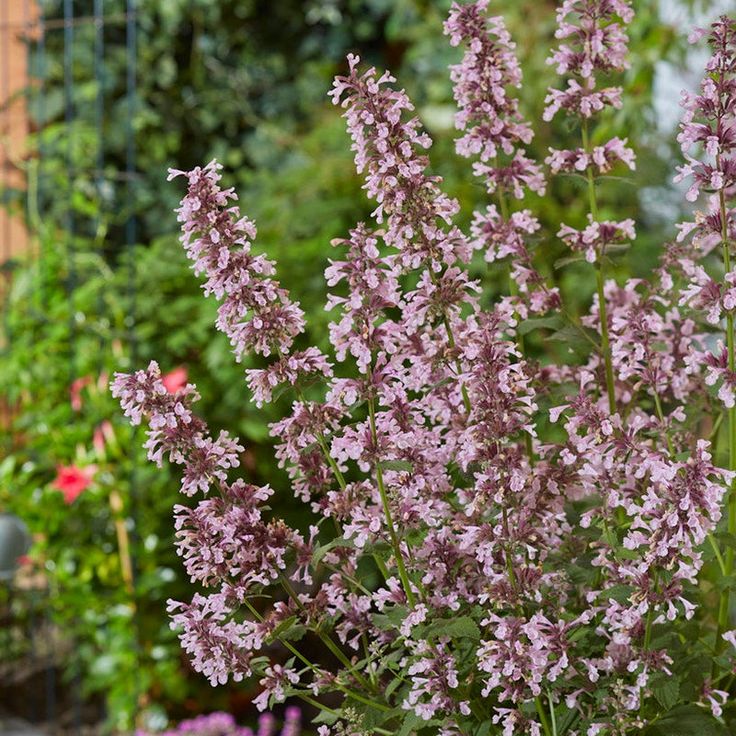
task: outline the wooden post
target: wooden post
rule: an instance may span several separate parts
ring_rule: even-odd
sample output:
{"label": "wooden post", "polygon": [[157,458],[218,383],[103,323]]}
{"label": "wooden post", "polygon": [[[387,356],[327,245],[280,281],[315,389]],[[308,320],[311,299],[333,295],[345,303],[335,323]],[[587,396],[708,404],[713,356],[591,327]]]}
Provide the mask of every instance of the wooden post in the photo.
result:
{"label": "wooden post", "polygon": [[[24,92],[29,86],[28,52],[27,39],[31,37],[37,29],[38,13],[34,3],[29,0],[0,0],[0,197],[6,189],[24,188],[24,173],[17,165],[26,158],[26,142],[30,128]],[[29,238],[24,224],[22,212],[8,212],[5,207],[0,207],[0,265],[27,250]]]}
{"label": "wooden post", "polygon": [[[22,207],[16,207],[14,211],[9,211],[3,204],[7,190],[25,188],[24,170],[19,164],[27,159],[27,142],[30,126],[24,91],[28,89],[30,82],[28,63],[28,39],[38,35],[39,12],[34,0],[0,0],[0,318],[3,311],[2,300],[10,285],[11,269],[7,267],[7,262],[28,250],[29,240]],[[11,411],[5,396],[0,396],[0,431],[7,429],[11,420]],[[9,339],[0,327],[0,348]]]}

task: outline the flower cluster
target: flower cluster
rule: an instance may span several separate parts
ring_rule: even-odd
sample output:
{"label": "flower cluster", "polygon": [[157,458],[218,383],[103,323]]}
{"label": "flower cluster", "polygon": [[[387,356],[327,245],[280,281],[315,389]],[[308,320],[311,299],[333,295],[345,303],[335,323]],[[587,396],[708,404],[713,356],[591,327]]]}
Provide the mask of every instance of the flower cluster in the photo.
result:
{"label": "flower cluster", "polygon": [[279,733],[277,718],[270,712],[262,714],[259,718],[257,727],[255,731],[249,727],[239,727],[231,714],[223,712],[216,712],[181,721],[175,728],[156,733],[151,733],[139,729],[135,736],[299,736],[301,732],[301,711],[293,706],[286,709],[282,728]]}
{"label": "flower cluster", "polygon": [[[554,173],[575,172],[586,174],[591,188],[594,176],[607,172],[619,161],[631,169],[635,169],[635,156],[624,140],[616,137],[594,147],[589,139],[589,120],[607,107],[620,107],[622,90],[618,87],[597,87],[597,74],[623,71],[628,65],[626,59],[628,37],[623,26],[633,20],[633,12],[627,0],[565,0],[557,11],[558,26],[555,35],[561,42],[546,61],[568,80],[565,89],[549,89],[543,118],[550,122],[560,110],[581,121],[584,147],[570,150],[550,149],[550,154],[545,161]],[[590,227],[579,233],[564,224],[558,235],[572,248],[584,251],[587,261],[594,263],[603,257],[607,245],[623,238],[634,238],[633,222],[598,222],[597,208],[593,205]]]}
{"label": "flower cluster", "polygon": [[378,205],[373,215],[379,223],[386,222],[384,241],[399,252],[402,265],[412,270],[428,260],[436,270],[440,264],[450,265],[458,260],[466,262],[470,255],[466,238],[451,222],[460,205],[440,190],[441,179],[426,172],[428,160],[423,152],[431,146],[432,140],[422,129],[418,117],[402,120],[403,113],[415,110],[406,94],[390,87],[396,80],[387,72],[378,77],[374,68],[358,73],[359,57],[351,54],[348,58],[350,75],[346,77],[337,76],[330,94],[332,101],[346,109],[345,116],[353,141],[352,148],[358,173],[366,172],[365,190]]}
{"label": "flower cluster", "polygon": [[635,238],[634,223],[631,219],[618,222],[614,221],[597,221],[589,214],[589,225],[582,230],[578,230],[563,224],[557,235],[571,250],[585,253],[586,261],[593,263],[609,251],[611,246],[622,245]]}
{"label": "flower cluster", "polygon": [[522,200],[526,189],[544,195],[545,180],[540,166],[527,155],[524,147],[531,142],[533,135],[530,125],[521,115],[518,101],[510,91],[521,86],[521,70],[514,51],[515,46],[501,16],[489,18],[486,14],[488,0],[479,0],[463,5],[454,2],[444,27],[452,46],[465,46],[462,62],[451,67],[454,96],[459,109],[455,119],[456,127],[466,132],[456,142],[456,151],[466,158],[478,156],[479,160],[473,166],[474,173],[485,180],[489,194],[497,194],[499,207],[492,205],[474,214],[472,247],[483,251],[488,262],[511,255],[512,278],[518,285],[523,300],[516,309],[525,317],[530,312],[543,312],[557,304],[557,290],[547,288],[534,266],[527,245],[527,238],[539,229],[539,223],[530,210],[509,213],[508,195]]}
{"label": "flower cluster", "polygon": [[[606,281],[605,258],[635,238],[633,220],[602,220],[597,211],[596,177],[620,162],[634,169],[634,154],[620,137],[591,147],[588,128],[593,111],[620,101],[620,89],[597,87],[596,75],[624,69],[630,6],[623,0],[565,0],[558,11],[560,44],[549,59],[569,80],[567,89],[550,91],[546,118],[562,107],[582,121],[583,148],[550,151],[551,171],[586,175],[590,218],[581,230],[563,224],[557,236],[595,265],[598,291],[586,315],[572,316],[535,268],[527,242],[542,229],[531,209],[511,211],[508,195],[543,190],[540,170],[523,152],[532,135],[511,92],[522,80],[512,41],[500,18],[486,18],[487,0],[452,5],[445,29],[452,45],[465,47],[462,61],[452,69],[461,155],[480,159],[475,167],[497,201],[474,214],[469,236],[453,221],[460,205],[441,191],[441,181],[427,171],[429,139],[392,75],[362,70],[354,55],[330,94],[344,109],[357,167],[376,206],[371,223],[361,223],[333,244],[343,250],[326,268],[332,357],[312,348],[292,349],[305,324],[300,310],[275,278],[275,264],[253,252],[254,227],[222,188],[216,162],[184,174],[189,188],[178,211],[186,250],[221,305],[217,326],[229,335],[238,361],[250,350],[272,360],[246,376],[255,403],[272,402],[277,386],[293,392],[290,410],[270,427],[277,460],[310,517],[308,535],[275,518],[267,505],[273,491],[235,478],[242,446],[223,432],[215,440],[191,408],[198,395],[190,384],[168,392],[155,362],[144,371],[116,376],[112,389],[133,424],[147,420],[149,457],[183,465],[182,493],[205,497],[175,509],[177,547],[189,576],[205,590],[186,602],[171,602],[172,621],[195,667],[214,684],[253,677],[262,689],[254,701],[263,711],[292,696],[323,708],[319,736],[373,733],[622,735],[663,719],[673,703],[690,703],[704,732],[726,713],[736,636],[729,626],[736,502],[722,509],[736,470],[736,413],[731,415],[729,468],[717,463],[720,402],[736,406],[733,272],[729,266],[735,212],[729,207],[736,30],[727,18],[713,26],[707,93],[689,102],[683,140],[703,143],[723,181],[706,172],[718,207],[682,230],[650,280]],[[490,262],[510,256],[513,293],[485,307],[483,282],[471,279],[465,266],[475,248]],[[537,322],[583,341],[588,348],[571,360],[530,351],[523,338]],[[716,244],[722,245],[726,277],[709,276]],[[695,658],[684,650],[684,623],[698,628]],[[714,351],[711,332],[724,329],[726,341]]]}

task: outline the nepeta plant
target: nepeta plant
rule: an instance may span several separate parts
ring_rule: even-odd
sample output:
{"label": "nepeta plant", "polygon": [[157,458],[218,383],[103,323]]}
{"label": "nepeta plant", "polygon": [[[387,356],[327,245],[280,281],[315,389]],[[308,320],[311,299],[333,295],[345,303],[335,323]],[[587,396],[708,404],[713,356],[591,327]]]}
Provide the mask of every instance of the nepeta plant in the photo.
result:
{"label": "nepeta plant", "polygon": [[[116,378],[112,388],[133,423],[149,422],[149,457],[183,465],[182,493],[206,495],[195,507],[175,507],[178,547],[190,577],[208,592],[169,606],[193,665],[215,684],[252,677],[260,680],[262,709],[293,695],[320,708],[320,734],[528,734],[545,736],[648,733],[719,733],[736,715],[730,704],[736,661],[733,599],[736,495],[729,490],[736,466],[735,274],[730,264],[736,226],[730,202],[736,188],[736,23],[724,16],[709,29],[710,57],[700,95],[685,96],[681,144],[696,153],[679,173],[695,179],[688,200],[704,195],[705,206],[668,246],[652,279],[617,283],[605,275],[612,252],[634,239],[634,222],[602,219],[598,206],[600,177],[636,161],[625,139],[597,140],[596,117],[622,104],[620,88],[603,84],[626,67],[627,33],[634,12],[626,0],[566,0],[558,10],[557,46],[548,59],[563,79],[546,97],[545,120],[566,113],[581,132],[579,148],[551,151],[545,163],[551,174],[578,172],[587,183],[588,223],[581,231],[561,222],[557,236],[591,265],[598,289],[589,313],[577,319],[536,267],[532,238],[541,228],[532,211],[517,206],[527,191],[545,191],[544,167],[524,150],[533,135],[514,95],[522,74],[502,18],[487,18],[488,0],[453,6],[444,29],[464,57],[450,72],[459,109],[457,150],[485,183],[492,203],[474,216],[470,235],[453,223],[460,207],[428,170],[429,137],[391,74],[362,69],[355,55],[330,94],[344,114],[367,195],[377,204],[372,219],[333,243],[341,254],[327,267],[333,358],[300,344],[304,314],[275,277],[275,263],[252,251],[257,229],[220,185],[219,164],[181,173],[189,187],[178,211],[186,251],[220,305],[217,327],[229,336],[237,359],[253,352],[271,361],[246,373],[253,399],[261,405],[286,386],[294,391],[291,412],[271,427],[278,461],[314,522],[306,536],[268,513],[270,489],[227,478],[242,449],[226,432],[214,437],[191,407],[198,397],[193,385],[168,394],[157,366]],[[562,363],[530,353],[523,336],[556,323],[589,341],[587,357]],[[512,293],[481,309],[482,283],[469,279],[467,264],[479,249],[490,264],[508,263]],[[713,462],[713,444],[722,436],[730,449],[727,469]],[[326,655],[315,662],[304,653],[307,636],[320,640]]]}

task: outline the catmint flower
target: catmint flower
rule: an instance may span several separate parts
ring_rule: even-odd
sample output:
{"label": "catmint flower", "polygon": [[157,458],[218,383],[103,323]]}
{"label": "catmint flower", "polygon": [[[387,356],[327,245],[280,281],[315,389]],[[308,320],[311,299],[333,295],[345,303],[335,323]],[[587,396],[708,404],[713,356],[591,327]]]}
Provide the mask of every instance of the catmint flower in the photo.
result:
{"label": "catmint flower", "polygon": [[584,253],[586,261],[590,263],[596,262],[609,246],[616,246],[625,244],[635,237],[634,221],[630,219],[619,221],[597,221],[590,215],[588,215],[589,225],[582,230],[578,230],[563,224],[557,234],[571,250]]}
{"label": "catmint flower", "polygon": [[353,141],[357,171],[366,175],[365,190],[378,205],[373,214],[378,223],[386,223],[385,242],[400,251],[400,260],[404,268],[412,269],[428,262],[435,271],[443,264],[451,265],[457,261],[468,262],[471,252],[465,236],[451,223],[459,208],[458,203],[440,190],[441,178],[427,174],[428,159],[423,152],[431,146],[431,139],[422,129],[418,118],[403,119],[405,113],[412,113],[415,109],[406,94],[390,87],[397,80],[387,72],[378,77],[374,68],[358,73],[359,56],[348,55],[349,75],[337,77],[330,95],[335,105],[340,104],[346,111],[344,115]]}
{"label": "catmint flower", "polygon": [[267,356],[275,352],[287,352],[304,327],[303,312],[272,277],[275,271],[273,263],[265,257],[252,255],[251,244],[256,236],[256,225],[246,217],[241,217],[239,207],[229,204],[238,197],[232,189],[222,190],[219,185],[221,165],[214,160],[203,168],[198,167],[188,172],[170,169],[169,180],[183,175],[188,181],[188,191],[177,211],[182,227],[182,242],[195,272],[206,276],[204,290],[223,302],[218,311],[217,327],[228,336],[238,361],[250,350]]}
{"label": "catmint flower", "polygon": [[461,699],[458,703],[454,692],[460,685],[456,662],[453,656],[445,650],[443,645],[432,646],[421,640],[413,648],[414,661],[408,668],[407,672],[411,677],[412,688],[401,706],[406,709],[414,711],[419,718],[429,721],[439,713],[448,715],[457,712],[467,716],[470,712],[469,704]]}
{"label": "catmint flower", "polygon": [[[706,66],[707,75],[702,81],[700,94],[682,93],[681,104],[684,110],[678,139],[687,163],[679,167],[675,182],[693,179],[686,195],[686,200],[695,202],[704,188],[707,192],[731,191],[736,184],[736,100],[732,92],[735,76],[732,59],[736,53],[736,21],[722,15],[713,25],[707,37],[713,53]],[[695,242],[720,242],[724,229],[731,240],[736,234],[736,220],[732,208],[725,207],[726,223],[722,222],[722,214],[718,197],[709,196],[707,213],[701,213],[694,222],[681,224],[681,238],[690,233]],[[691,155],[692,148],[698,148],[701,155],[697,158]]]}
{"label": "catmint flower", "polygon": [[[501,16],[490,18],[486,15],[488,0],[479,1],[463,5],[454,2],[444,28],[453,46],[464,45],[465,51],[461,63],[450,67],[454,96],[459,108],[455,118],[456,128],[467,132],[456,141],[456,152],[465,157],[479,156],[480,163],[473,167],[476,175],[486,178],[489,193],[496,191],[499,187],[514,194],[517,198],[523,197],[525,187],[542,194],[544,190],[544,179],[539,166],[525,155],[522,146],[530,143],[533,135],[529,125],[520,114],[517,99],[509,95],[509,89],[521,86],[521,72],[514,50],[515,46]],[[509,160],[503,165],[497,161],[504,154]]]}
{"label": "catmint flower", "polygon": [[175,464],[185,465],[181,490],[186,495],[192,495],[198,490],[207,492],[214,481],[224,481],[228,470],[239,465],[239,455],[244,449],[223,430],[215,440],[208,436],[206,425],[191,412],[190,404],[199,398],[193,385],[189,384],[172,396],[164,386],[158,364],[152,361],[146,371],[138,371],[132,375],[117,373],[111,386],[113,396],[119,399],[125,413],[133,424],[139,424],[145,415],[149,423],[148,438],[145,444],[150,459],[160,465],[165,454]]}
{"label": "catmint flower", "polygon": [[626,146],[627,140],[614,137],[602,146],[594,146],[590,153],[581,148],[573,150],[561,150],[550,148],[550,155],[544,162],[549,165],[552,172],[556,174],[561,172],[574,173],[584,172],[588,167],[593,167],[598,174],[604,174],[611,170],[618,161],[623,162],[630,170],[635,170],[635,156],[632,150]]}
{"label": "catmint flower", "polygon": [[260,684],[263,688],[262,692],[255,698],[253,702],[260,711],[267,710],[269,703],[276,703],[283,702],[286,697],[286,692],[289,687],[299,682],[299,676],[293,669],[276,664],[266,668],[264,677],[260,680]]}
{"label": "catmint flower", "polygon": [[[527,189],[543,195],[545,182],[540,166],[526,155],[525,148],[532,140],[531,127],[520,113],[518,101],[510,92],[521,85],[521,71],[515,55],[515,47],[501,17],[487,17],[488,0],[480,0],[464,5],[454,3],[444,27],[453,46],[462,45],[465,49],[461,63],[450,67],[454,96],[459,109],[455,119],[456,127],[465,133],[456,140],[456,152],[467,158],[479,156],[473,167],[474,174],[484,179],[489,194],[498,193],[503,209],[507,194],[521,200]],[[484,250],[488,262],[511,254],[512,267],[511,278],[516,282],[521,299],[516,309],[526,317],[529,312],[542,312],[556,303],[556,295],[548,289],[534,267],[524,239],[539,229],[539,224],[530,211],[516,212],[503,218],[492,204],[485,212],[474,212],[472,247]]]}
{"label": "catmint flower", "polygon": [[[199,497],[174,508],[176,549],[190,578],[203,589],[186,602],[168,602],[173,624],[194,667],[214,684],[251,679],[263,688],[255,701],[261,710],[292,695],[325,699],[336,712],[334,725],[319,727],[320,736],[341,736],[369,728],[363,707],[374,700],[384,728],[408,728],[416,718],[443,736],[494,728],[504,736],[541,735],[546,718],[538,706],[576,710],[578,736],[641,731],[657,679],[676,675],[680,653],[659,630],[695,616],[704,543],[716,533],[733,473],[718,467],[701,432],[709,411],[736,404],[736,378],[723,345],[713,346],[709,327],[736,312],[736,270],[717,280],[708,255],[735,228],[733,210],[719,205],[731,188],[732,113],[733,23],[721,18],[710,35],[714,50],[702,96],[690,100],[680,142],[690,150],[687,174],[709,192],[708,210],[682,226],[650,279],[605,280],[602,259],[634,238],[634,222],[590,218],[580,231],[562,224],[558,237],[598,267],[598,292],[579,320],[561,309],[561,296],[535,271],[530,244],[541,228],[530,208],[515,210],[510,199],[544,187],[539,167],[524,152],[532,134],[513,93],[522,80],[512,41],[501,19],[486,17],[487,1],[453,5],[444,30],[464,54],[451,73],[458,107],[459,153],[471,158],[495,201],[474,214],[468,237],[453,222],[459,208],[428,171],[429,138],[391,75],[359,68],[353,55],[330,94],[345,112],[357,166],[375,206],[372,224],[360,223],[338,241],[326,271],[331,355],[295,344],[304,330],[302,311],[275,278],[275,263],[251,252],[256,227],[233,205],[234,191],[222,188],[216,163],[185,173],[189,186],[178,210],[185,249],[220,304],[218,327],[229,336],[238,361],[249,351],[272,359],[245,374],[258,406],[293,390],[287,414],[270,424],[276,461],[286,477],[279,490],[305,503],[304,535],[271,514],[272,489],[229,477],[244,449],[225,432],[214,438],[192,407],[198,397],[193,384],[168,387],[156,364],[113,380],[113,392],[132,423],[148,422],[146,447],[153,462],[168,460],[183,467],[182,492]],[[598,86],[599,76],[624,70],[630,5],[623,0],[564,0],[558,12],[558,45],[549,60],[567,81],[549,93],[548,119],[562,107],[583,123],[585,148],[551,150],[547,162],[553,172],[604,175],[620,164],[634,169],[634,156],[625,138],[589,145],[588,117],[620,100],[620,88]],[[523,344],[530,315],[552,311],[541,326],[582,338],[571,360],[558,360],[552,349],[539,360]],[[488,306],[480,282],[465,267],[476,250],[491,264],[507,258],[515,293]],[[695,697],[716,715],[722,711],[724,694],[707,681]],[[319,638],[314,664],[297,655],[300,639]],[[604,370],[612,375],[615,403],[602,397]],[[486,701],[480,725],[469,705],[479,693]],[[273,736],[274,718],[263,716],[260,736]],[[726,631],[723,640],[736,647],[736,632]]]}

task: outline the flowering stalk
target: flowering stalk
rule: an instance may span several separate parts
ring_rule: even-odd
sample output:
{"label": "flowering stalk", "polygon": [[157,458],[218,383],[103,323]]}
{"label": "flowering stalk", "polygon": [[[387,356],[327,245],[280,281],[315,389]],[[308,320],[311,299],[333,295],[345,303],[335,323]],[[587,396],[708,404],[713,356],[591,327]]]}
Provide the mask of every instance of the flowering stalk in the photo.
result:
{"label": "flowering stalk", "polygon": [[602,353],[609,413],[616,414],[616,394],[609,334],[609,322],[604,290],[606,246],[623,238],[634,238],[633,222],[629,220],[620,223],[599,221],[594,175],[596,169],[605,173],[618,159],[634,169],[634,153],[625,146],[626,141],[614,138],[604,145],[592,149],[589,134],[589,119],[608,106],[621,107],[621,88],[597,88],[596,72],[622,71],[629,66],[626,58],[628,38],[616,16],[626,25],[633,19],[633,11],[626,0],[566,0],[558,9],[556,38],[563,41],[546,61],[556,66],[557,73],[569,76],[567,90],[549,89],[544,120],[551,120],[558,111],[563,109],[580,120],[583,148],[577,150],[559,151],[552,148],[546,161],[555,173],[562,171],[584,171],[587,180],[590,224],[584,231],[578,232],[564,225],[558,234],[571,248],[584,250],[586,259],[595,265]]}
{"label": "flowering stalk", "polygon": [[[601,349],[605,366],[605,376],[610,414],[616,413],[615,384],[613,374],[612,360],[609,337],[608,318],[604,291],[605,277],[605,245],[603,245],[596,259],[595,266],[598,301],[600,317],[601,341]],[[586,175],[588,188],[590,213],[594,221],[598,221],[598,210],[595,186],[591,164],[586,165]],[[589,152],[588,127],[588,120],[583,120],[582,127],[583,147],[585,151]]]}
{"label": "flowering stalk", "polygon": [[[736,101],[732,92],[735,79],[733,59],[736,49],[736,23],[723,15],[712,27],[709,36],[712,55],[706,67],[707,75],[703,81],[700,95],[682,94],[682,105],[685,110],[678,139],[688,162],[680,167],[676,182],[693,176],[693,182],[685,197],[695,202],[702,186],[714,192],[710,197],[708,213],[694,222],[681,225],[681,238],[691,234],[694,247],[706,252],[717,242],[720,246],[725,274],[726,288],[714,282],[701,267],[690,269],[691,282],[686,293],[688,302],[709,307],[709,321],[719,321],[721,313],[725,311],[726,327],[725,361],[710,375],[723,381],[718,395],[725,403],[728,420],[729,470],[736,471],[736,408],[733,396],[733,389],[736,366],[734,338],[734,296],[730,246],[733,228],[733,211],[727,206],[727,195],[736,183],[736,161],[733,128],[736,118]],[[728,627],[730,591],[726,588],[721,594],[715,647],[720,651],[724,644],[721,635]],[[732,482],[728,498],[728,530],[730,534],[736,533],[736,491]],[[734,568],[734,548],[729,544],[725,551],[725,574],[730,577]],[[698,161],[688,153],[695,144],[703,145],[703,161]],[[697,30],[690,38],[697,41],[706,31]]]}

